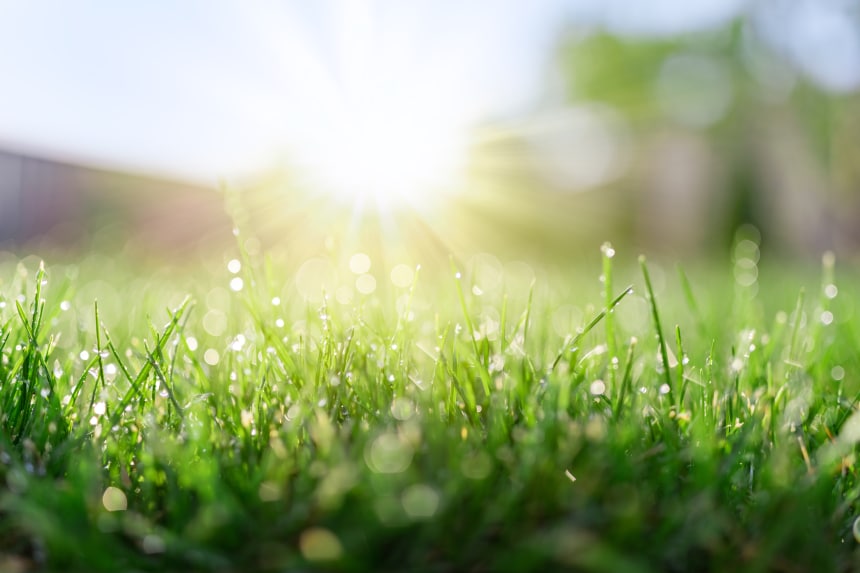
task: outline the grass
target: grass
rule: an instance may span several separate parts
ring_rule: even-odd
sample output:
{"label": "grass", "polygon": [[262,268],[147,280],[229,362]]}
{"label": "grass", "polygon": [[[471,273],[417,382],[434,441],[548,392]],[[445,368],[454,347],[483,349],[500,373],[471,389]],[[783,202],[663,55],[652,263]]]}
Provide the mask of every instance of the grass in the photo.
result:
{"label": "grass", "polygon": [[[0,571],[547,571],[851,571],[860,567],[856,452],[860,434],[860,333],[853,282],[836,280],[832,256],[825,256],[820,284],[798,292],[809,276],[759,272],[757,245],[740,240],[725,272],[677,272],[640,259],[639,269],[604,245],[600,270],[534,276],[523,264],[501,268],[489,257],[451,263],[451,272],[417,272],[411,286],[393,287],[379,270],[374,294],[316,293],[296,284],[301,274],[261,257],[238,256],[242,269],[200,265],[191,275],[149,275],[102,257],[43,270],[36,259],[0,261],[0,488]],[[347,266],[334,262],[343,279]]]}

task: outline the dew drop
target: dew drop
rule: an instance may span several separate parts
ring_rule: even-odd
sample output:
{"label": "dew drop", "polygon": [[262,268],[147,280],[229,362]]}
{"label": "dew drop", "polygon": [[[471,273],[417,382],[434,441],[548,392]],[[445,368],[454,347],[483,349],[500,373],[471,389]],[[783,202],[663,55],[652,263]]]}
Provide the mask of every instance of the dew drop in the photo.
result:
{"label": "dew drop", "polygon": [[102,503],[106,510],[110,512],[123,511],[127,509],[127,499],[125,493],[118,488],[111,486],[104,491],[102,498]]}
{"label": "dew drop", "polygon": [[371,259],[366,253],[356,253],[349,259],[349,267],[350,271],[357,275],[360,275],[368,273],[371,267]]}

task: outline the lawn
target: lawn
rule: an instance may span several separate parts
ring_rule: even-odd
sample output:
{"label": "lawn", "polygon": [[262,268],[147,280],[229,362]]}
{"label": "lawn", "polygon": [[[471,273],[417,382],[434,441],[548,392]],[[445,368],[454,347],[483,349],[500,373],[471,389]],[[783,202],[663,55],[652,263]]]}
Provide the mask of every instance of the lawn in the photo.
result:
{"label": "lawn", "polygon": [[[826,253],[819,269],[791,269],[759,259],[757,244],[741,239],[728,260],[690,269],[605,248],[593,260],[545,269],[483,256],[455,258],[445,268],[417,268],[415,261],[389,269],[358,256],[293,265],[238,251],[222,260],[154,273],[122,259],[93,255],[74,263],[0,257],[0,571],[606,571],[851,571],[860,567],[856,452],[860,434],[860,334],[857,283]],[[319,289],[319,274],[337,275],[330,290]]]}

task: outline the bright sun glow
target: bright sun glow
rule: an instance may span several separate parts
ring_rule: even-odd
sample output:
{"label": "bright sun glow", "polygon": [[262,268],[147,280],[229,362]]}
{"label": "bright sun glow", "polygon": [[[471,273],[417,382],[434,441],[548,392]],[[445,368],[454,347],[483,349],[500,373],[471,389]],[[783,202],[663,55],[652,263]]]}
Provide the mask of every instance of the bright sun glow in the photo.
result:
{"label": "bright sun glow", "polygon": [[424,202],[432,193],[453,183],[464,154],[464,132],[457,123],[455,114],[449,110],[424,107],[413,100],[381,97],[362,101],[351,101],[335,114],[312,141],[307,142],[303,155],[303,161],[319,188],[341,200],[362,202],[371,201],[379,208],[384,209],[406,205],[417,206]]}
{"label": "bright sun glow", "polygon": [[468,51],[428,50],[421,38],[430,29],[407,10],[396,11],[396,6],[389,6],[383,16],[374,11],[370,2],[341,2],[322,36],[328,48],[322,52],[301,54],[307,47],[296,40],[289,48],[291,67],[306,70],[299,85],[307,95],[306,116],[302,125],[295,126],[292,156],[311,179],[314,187],[342,201],[359,204],[370,203],[383,210],[404,206],[420,207],[455,184],[464,160],[470,125],[475,122],[480,94],[468,87],[474,65],[466,65],[462,54]]}

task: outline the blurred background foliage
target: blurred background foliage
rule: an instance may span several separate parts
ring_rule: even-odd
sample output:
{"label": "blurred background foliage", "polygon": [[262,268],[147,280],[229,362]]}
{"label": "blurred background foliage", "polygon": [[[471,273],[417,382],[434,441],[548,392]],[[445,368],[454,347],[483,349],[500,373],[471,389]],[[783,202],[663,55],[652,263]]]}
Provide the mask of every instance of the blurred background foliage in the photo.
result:
{"label": "blurred background foliage", "polygon": [[[860,238],[860,101],[853,86],[840,89],[817,82],[764,40],[750,17],[743,17],[717,28],[692,33],[655,37],[632,37],[601,30],[570,30],[558,45],[556,90],[548,96],[550,112],[544,122],[513,130],[476,152],[498,158],[494,165],[506,165],[503,157],[531,147],[531,163],[518,179],[505,172],[496,185],[518,187],[507,191],[534,210],[532,236],[545,236],[544,247],[568,252],[572,243],[588,242],[590,248],[610,233],[614,241],[680,256],[724,253],[737,229],[748,224],[760,230],[764,249],[775,256],[816,256],[828,248],[854,258]],[[523,210],[500,210],[510,219],[522,222]]]}

